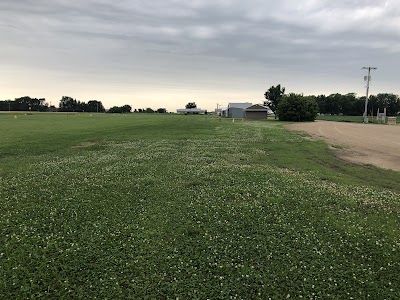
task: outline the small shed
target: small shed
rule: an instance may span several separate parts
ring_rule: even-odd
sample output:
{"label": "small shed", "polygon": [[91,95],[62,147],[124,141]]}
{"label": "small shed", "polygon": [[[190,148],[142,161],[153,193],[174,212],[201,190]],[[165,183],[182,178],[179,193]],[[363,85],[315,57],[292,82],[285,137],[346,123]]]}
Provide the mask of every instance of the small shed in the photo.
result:
{"label": "small shed", "polygon": [[245,109],[245,118],[248,119],[255,119],[260,120],[269,118],[268,117],[269,110],[267,107],[257,104],[255,104]]}

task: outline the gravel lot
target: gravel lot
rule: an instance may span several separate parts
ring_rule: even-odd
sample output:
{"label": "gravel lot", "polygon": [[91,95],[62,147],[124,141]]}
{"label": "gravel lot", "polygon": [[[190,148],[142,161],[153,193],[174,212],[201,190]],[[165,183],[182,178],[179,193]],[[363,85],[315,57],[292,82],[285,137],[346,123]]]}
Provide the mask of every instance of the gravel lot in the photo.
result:
{"label": "gravel lot", "polygon": [[312,138],[324,140],[337,150],[337,155],[342,158],[356,163],[371,164],[383,168],[400,171],[400,126],[371,124],[362,124],[339,122],[318,121],[311,123],[303,123],[287,125],[286,128],[290,130],[303,131],[311,134]]}

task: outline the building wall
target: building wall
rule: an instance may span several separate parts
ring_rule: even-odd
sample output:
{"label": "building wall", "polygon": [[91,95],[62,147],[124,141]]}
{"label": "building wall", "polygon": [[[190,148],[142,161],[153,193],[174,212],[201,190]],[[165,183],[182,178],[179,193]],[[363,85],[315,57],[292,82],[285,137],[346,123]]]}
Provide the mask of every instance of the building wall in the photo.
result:
{"label": "building wall", "polygon": [[245,113],[244,109],[232,107],[233,108],[229,108],[228,111],[227,117],[230,118],[243,118],[245,117]]}
{"label": "building wall", "polygon": [[263,119],[267,119],[268,116],[267,111],[249,111],[247,112],[246,113],[246,119],[256,119],[260,120]]}

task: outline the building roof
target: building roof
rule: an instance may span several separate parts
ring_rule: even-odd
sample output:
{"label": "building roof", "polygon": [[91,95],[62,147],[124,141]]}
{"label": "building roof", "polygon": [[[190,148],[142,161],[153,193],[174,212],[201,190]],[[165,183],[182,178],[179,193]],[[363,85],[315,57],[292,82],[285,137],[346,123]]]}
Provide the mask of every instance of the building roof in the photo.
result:
{"label": "building roof", "polygon": [[247,112],[250,111],[263,111],[268,112],[269,110],[270,109],[266,107],[258,104],[256,104],[251,106],[244,110]]}
{"label": "building roof", "polygon": [[177,112],[180,113],[180,112],[183,113],[205,113],[206,110],[204,110],[197,108],[192,108],[188,109],[184,108],[186,109],[177,109]]}
{"label": "building roof", "polygon": [[246,102],[244,103],[230,103],[228,104],[228,108],[236,108],[245,109],[253,105],[251,104],[253,103]]}

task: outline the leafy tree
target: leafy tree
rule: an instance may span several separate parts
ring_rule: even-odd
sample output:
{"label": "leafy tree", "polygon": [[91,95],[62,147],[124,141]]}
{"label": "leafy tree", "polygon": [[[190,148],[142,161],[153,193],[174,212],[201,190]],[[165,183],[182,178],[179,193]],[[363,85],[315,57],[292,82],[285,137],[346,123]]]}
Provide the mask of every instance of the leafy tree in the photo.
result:
{"label": "leafy tree", "polygon": [[343,100],[342,99],[342,95],[338,93],[334,94],[332,94],[327,97],[327,110],[331,113],[329,114],[339,115],[337,114],[343,113],[342,108],[342,104]]}
{"label": "leafy tree", "polygon": [[122,113],[122,107],[114,106],[110,108],[107,112],[108,113]]}
{"label": "leafy tree", "polygon": [[186,106],[186,110],[187,109],[197,108],[197,106],[195,102],[188,102],[190,103],[186,104],[185,108]]}
{"label": "leafy tree", "polygon": [[[131,107],[130,105],[125,105],[120,107],[118,106],[114,106],[110,108],[107,112],[110,113],[130,113],[132,108]],[[139,110],[140,112],[140,109]]]}
{"label": "leafy tree", "polygon": [[14,111],[47,111],[48,109],[48,104],[46,103],[44,98],[32,98],[28,96],[23,96],[25,97],[15,98],[15,100],[10,100],[0,101],[0,110],[3,111],[9,111],[7,110]]}
{"label": "leafy tree", "polygon": [[[400,99],[398,95],[386,93],[381,93],[375,96],[371,95],[369,99],[369,107],[370,113],[371,113],[375,115],[378,109],[382,112],[383,112],[385,107],[387,110],[387,115],[390,116],[396,116],[400,110]],[[365,96],[364,99],[365,101]]]}
{"label": "leafy tree", "polygon": [[324,95],[318,95],[316,98],[317,103],[319,108],[319,113],[323,114],[327,114],[329,113],[328,110],[327,97]]}
{"label": "leafy tree", "polygon": [[146,108],[145,112],[148,113],[154,113],[154,110],[150,108]]}
{"label": "leafy tree", "polygon": [[167,113],[167,110],[164,108],[158,108],[157,111],[159,113]]}
{"label": "leafy tree", "polygon": [[279,117],[279,120],[286,121],[293,121],[297,122],[308,121],[314,121],[317,115],[318,109],[318,105],[315,96],[305,96],[297,94],[292,93],[287,96],[283,97],[279,104],[277,109],[277,113]]}
{"label": "leafy tree", "polygon": [[59,106],[59,110],[63,112],[73,112],[79,109],[78,106],[78,102],[74,99],[72,97],[66,96],[62,96],[62,98],[60,101]]}
{"label": "leafy tree", "polygon": [[264,95],[266,100],[263,104],[267,106],[275,113],[275,117],[276,119],[276,114],[277,108],[281,99],[283,98],[285,91],[285,87],[280,88],[282,87],[279,83],[276,87],[272,86],[266,91]]}
{"label": "leafy tree", "polygon": [[365,95],[364,97],[360,97],[356,98],[352,105],[352,109],[351,112],[347,113],[344,114],[346,114],[355,116],[359,116],[363,115],[365,107]]}
{"label": "leafy tree", "polygon": [[0,101],[0,111],[12,111],[16,110],[14,108],[14,101],[10,100],[4,100]]}
{"label": "leafy tree", "polygon": [[105,112],[105,109],[101,101],[94,100],[90,100],[85,106],[84,104],[84,111],[91,112]]}
{"label": "leafy tree", "polygon": [[133,108],[129,105],[125,105],[121,107],[123,113],[130,113],[132,109]]}

